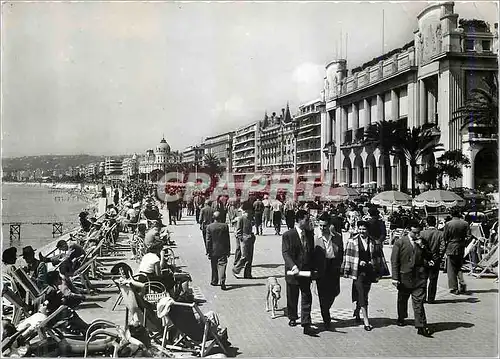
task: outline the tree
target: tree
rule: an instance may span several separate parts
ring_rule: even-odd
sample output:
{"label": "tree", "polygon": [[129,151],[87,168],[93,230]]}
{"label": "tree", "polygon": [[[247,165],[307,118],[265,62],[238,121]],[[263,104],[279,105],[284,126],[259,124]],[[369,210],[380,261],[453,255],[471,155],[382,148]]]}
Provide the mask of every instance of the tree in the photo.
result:
{"label": "tree", "polygon": [[[368,126],[364,134],[364,144],[373,146],[379,149],[382,158],[387,162],[389,154],[393,153],[395,144],[398,142],[399,134],[405,130],[401,122],[382,120]],[[390,166],[384,166],[386,182],[385,187],[388,189],[392,189],[392,181],[390,173],[391,169]]]}
{"label": "tree", "polygon": [[446,174],[450,180],[455,181],[462,177],[462,166],[466,166],[470,165],[470,160],[459,150],[451,150],[444,153],[437,160],[437,164],[428,168],[421,173],[417,175],[417,181],[420,183],[425,183],[430,184],[431,188],[435,188],[437,183],[439,188],[443,188],[443,178]]}
{"label": "tree", "polygon": [[453,115],[453,119],[462,121],[461,122],[462,129],[479,125],[489,128],[494,133],[498,133],[498,78],[496,74],[494,74],[490,77],[484,77],[482,80],[483,88],[479,87],[471,90],[465,104],[456,110]]}
{"label": "tree", "polygon": [[416,180],[416,170],[418,161],[425,156],[436,152],[443,151],[443,144],[439,143],[439,133],[434,131],[434,125],[430,124],[426,124],[421,127],[414,127],[399,132],[399,136],[394,145],[393,153],[397,155],[403,154],[410,166],[411,170],[412,192],[412,196],[415,196]]}
{"label": "tree", "polygon": [[211,153],[209,153],[204,156],[203,162],[204,160],[204,171],[212,177],[219,176],[224,172],[224,168],[221,166],[219,158],[215,155]]}

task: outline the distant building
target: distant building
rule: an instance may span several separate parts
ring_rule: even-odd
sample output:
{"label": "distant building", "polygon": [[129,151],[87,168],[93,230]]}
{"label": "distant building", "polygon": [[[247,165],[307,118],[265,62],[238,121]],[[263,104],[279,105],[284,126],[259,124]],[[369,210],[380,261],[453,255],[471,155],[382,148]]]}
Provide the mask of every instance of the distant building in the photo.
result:
{"label": "distant building", "polygon": [[139,164],[136,153],[132,157],[124,158],[122,162],[122,170],[124,177],[128,179],[133,176],[137,175],[139,172]]}
{"label": "distant building", "polygon": [[153,151],[151,148],[146,151],[145,155],[138,159],[138,166],[140,174],[145,174],[147,179],[153,170],[161,170],[162,172],[166,172],[167,164],[172,163],[175,156],[171,151],[169,144],[166,141],[164,137],[160,142]]}
{"label": "distant building", "polygon": [[202,166],[203,164],[203,158],[205,153],[204,148],[202,145],[196,145],[194,146],[190,146],[185,149],[182,153],[182,163],[187,165],[198,166]]}
{"label": "distant building", "polygon": [[296,121],[297,137],[296,141],[297,161],[297,171],[300,173],[321,173],[322,148],[321,143],[321,113],[324,109],[324,102],[320,99],[316,99],[316,100],[300,105],[298,112],[293,119]]}
{"label": "distant building", "polygon": [[105,176],[116,175],[121,175],[123,174],[122,167],[122,161],[118,159],[114,159],[109,157],[105,159],[105,170],[104,172]]}
{"label": "distant building", "polygon": [[274,111],[270,117],[266,113],[259,127],[260,133],[259,135],[260,141],[258,149],[259,153],[259,158],[257,166],[258,171],[269,173],[275,171],[293,171],[294,148],[293,131],[293,120],[290,114],[288,103],[286,109],[282,109],[282,114],[278,116]]}
{"label": "distant building", "polygon": [[241,127],[235,131],[233,136],[232,157],[232,165],[233,173],[238,173],[243,175],[255,173],[257,169],[257,163],[258,149],[260,138],[259,139],[260,129],[259,131],[260,122],[255,122],[251,124]]}
{"label": "distant building", "polygon": [[222,134],[206,137],[203,143],[203,146],[205,150],[205,154],[209,154],[213,155],[218,158],[222,167],[224,167],[227,173],[231,173],[233,169],[232,168],[232,148],[233,136],[234,132],[228,132]]}

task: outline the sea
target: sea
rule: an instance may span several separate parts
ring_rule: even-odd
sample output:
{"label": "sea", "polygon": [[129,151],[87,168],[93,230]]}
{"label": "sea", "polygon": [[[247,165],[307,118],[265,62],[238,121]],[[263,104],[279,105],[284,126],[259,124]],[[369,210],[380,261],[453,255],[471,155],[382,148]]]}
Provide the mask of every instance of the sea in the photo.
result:
{"label": "sea", "polygon": [[[2,203],[1,207],[2,211],[2,251],[8,247],[13,246],[19,249],[30,244],[36,250],[54,240],[52,236],[52,224],[32,224],[35,223],[44,223],[63,222],[63,234],[79,225],[79,213],[84,210],[92,208],[90,203],[82,200],[66,191],[61,190],[39,185],[26,185],[15,183],[2,183]],[[21,222],[21,238],[18,240],[10,240],[10,227],[9,223]]]}

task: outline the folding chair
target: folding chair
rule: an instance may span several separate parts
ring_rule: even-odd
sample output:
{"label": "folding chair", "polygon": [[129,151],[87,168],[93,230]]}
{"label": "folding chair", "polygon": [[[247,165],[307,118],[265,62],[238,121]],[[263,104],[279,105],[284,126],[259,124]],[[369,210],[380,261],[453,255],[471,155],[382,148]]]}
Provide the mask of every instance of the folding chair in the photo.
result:
{"label": "folding chair", "polygon": [[482,259],[479,263],[477,263],[473,270],[480,269],[482,269],[480,273],[471,273],[477,278],[481,278],[487,271],[494,273],[498,276],[498,272],[495,273],[494,267],[498,267],[498,244],[496,244]]}
{"label": "folding chair", "polygon": [[43,299],[46,291],[49,288],[45,288],[43,291],[38,288],[34,282],[33,282],[22,268],[17,268],[13,267],[12,276],[15,282],[25,290],[26,294],[25,302],[29,304],[32,303],[36,309]]}
{"label": "folding chair", "polygon": [[29,306],[25,303],[19,295],[12,290],[6,286],[3,286],[2,291],[2,297],[9,301],[12,305],[14,309],[12,314],[12,318],[11,322],[15,327],[19,322],[23,314],[25,316],[29,315],[30,310]]}
{"label": "folding chair", "polygon": [[[228,354],[227,348],[220,336],[227,335],[226,329],[223,333],[217,333],[217,329],[215,323],[206,318],[196,303],[186,303],[174,302],[171,307],[168,316],[175,328],[181,332],[180,337],[174,341],[173,345],[166,345],[165,348],[174,350],[178,349],[185,351],[186,348],[178,347],[183,344],[187,345],[194,344],[192,351],[204,358],[217,344],[227,356]],[[196,318],[195,312],[199,316]]]}

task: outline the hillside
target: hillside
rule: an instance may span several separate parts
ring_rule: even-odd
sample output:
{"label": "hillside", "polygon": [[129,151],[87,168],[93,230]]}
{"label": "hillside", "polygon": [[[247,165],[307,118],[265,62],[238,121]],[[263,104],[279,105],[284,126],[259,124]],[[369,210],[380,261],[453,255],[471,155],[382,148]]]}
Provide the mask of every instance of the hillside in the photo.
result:
{"label": "hillside", "polygon": [[84,154],[80,155],[52,155],[32,156],[28,156],[12,158],[2,158],[2,167],[4,172],[19,170],[31,170],[40,169],[44,170],[65,169],[78,166],[90,164],[91,163],[104,161],[105,157],[101,156],[87,155]]}

